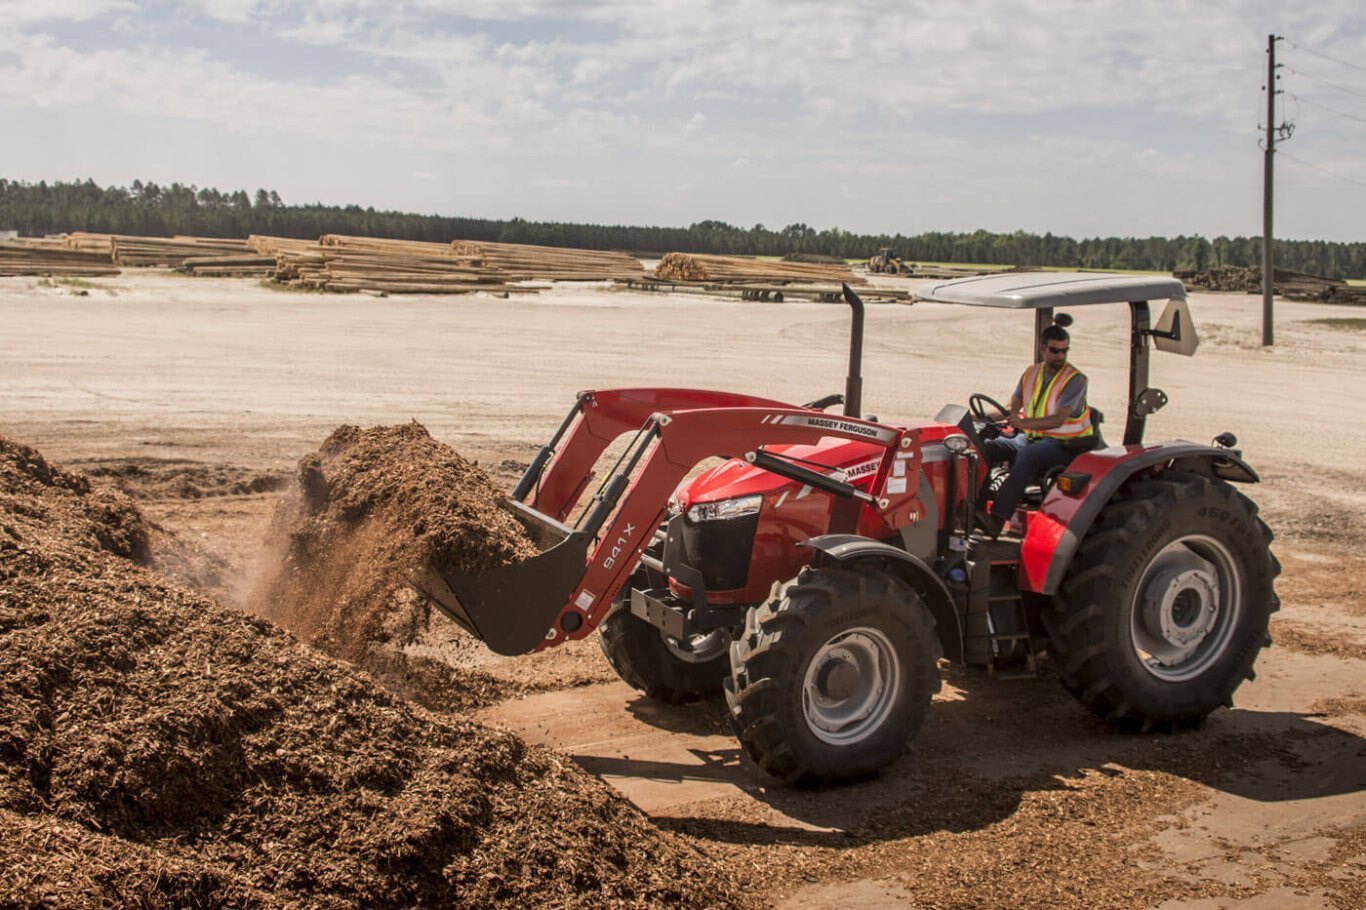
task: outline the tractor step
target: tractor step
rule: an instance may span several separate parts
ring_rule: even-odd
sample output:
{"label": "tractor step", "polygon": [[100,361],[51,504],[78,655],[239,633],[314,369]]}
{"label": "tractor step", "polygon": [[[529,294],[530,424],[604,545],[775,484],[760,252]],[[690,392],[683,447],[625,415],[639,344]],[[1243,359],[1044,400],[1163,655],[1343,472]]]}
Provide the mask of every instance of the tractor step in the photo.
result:
{"label": "tractor step", "polygon": [[1037,675],[1035,639],[1030,630],[1028,617],[1018,583],[1020,556],[1020,540],[1008,537],[995,539],[973,538],[972,543],[969,577],[968,605],[965,633],[965,662],[985,668],[989,676],[1001,680],[1031,678]]}

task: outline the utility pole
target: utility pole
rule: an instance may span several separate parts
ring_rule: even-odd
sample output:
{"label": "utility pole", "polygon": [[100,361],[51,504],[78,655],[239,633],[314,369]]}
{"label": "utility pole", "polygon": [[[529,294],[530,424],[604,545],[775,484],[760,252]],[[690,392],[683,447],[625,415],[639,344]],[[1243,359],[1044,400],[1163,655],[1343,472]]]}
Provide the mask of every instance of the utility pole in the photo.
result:
{"label": "utility pole", "polygon": [[1272,250],[1273,240],[1273,167],[1276,135],[1275,116],[1276,79],[1275,46],[1278,37],[1273,34],[1268,36],[1266,92],[1267,96],[1266,133],[1264,154],[1263,261],[1263,318],[1262,345],[1268,347],[1274,344],[1273,321],[1273,305],[1274,275]]}

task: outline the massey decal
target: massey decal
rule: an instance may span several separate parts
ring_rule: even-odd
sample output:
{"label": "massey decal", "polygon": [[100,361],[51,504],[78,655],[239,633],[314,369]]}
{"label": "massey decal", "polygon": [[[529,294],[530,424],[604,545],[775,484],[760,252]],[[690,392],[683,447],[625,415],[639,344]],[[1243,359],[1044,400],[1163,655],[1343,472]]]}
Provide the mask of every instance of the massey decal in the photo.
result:
{"label": "massey decal", "polygon": [[847,480],[849,480],[869,474],[875,473],[881,463],[881,459],[876,459],[851,467],[843,472]]}
{"label": "massey decal", "polygon": [[830,417],[801,415],[772,415],[761,422],[771,422],[792,426],[802,426],[820,430],[826,430],[876,440],[883,443],[889,443],[898,435],[895,430],[866,425]]}

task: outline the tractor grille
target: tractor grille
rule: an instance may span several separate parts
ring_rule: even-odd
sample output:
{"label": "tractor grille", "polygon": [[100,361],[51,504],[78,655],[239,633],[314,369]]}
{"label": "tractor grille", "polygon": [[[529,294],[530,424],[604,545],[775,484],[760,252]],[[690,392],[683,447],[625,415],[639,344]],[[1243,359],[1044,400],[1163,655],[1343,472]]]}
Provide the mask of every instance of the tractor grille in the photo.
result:
{"label": "tractor grille", "polygon": [[746,585],[753,544],[760,514],[756,513],[735,519],[706,521],[694,523],[685,517],[679,522],[682,531],[666,544],[665,565],[685,564],[701,571],[707,591],[722,591],[742,588]]}

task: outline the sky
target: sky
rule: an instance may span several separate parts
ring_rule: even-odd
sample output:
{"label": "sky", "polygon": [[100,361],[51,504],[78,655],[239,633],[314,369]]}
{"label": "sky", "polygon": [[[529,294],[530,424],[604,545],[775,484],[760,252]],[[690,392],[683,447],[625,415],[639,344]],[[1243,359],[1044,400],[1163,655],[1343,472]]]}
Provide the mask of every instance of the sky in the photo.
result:
{"label": "sky", "polygon": [[1366,242],[1366,6],[1358,0],[1156,2],[1152,0],[823,0],[585,0],[419,0],[193,0],[177,3],[125,0],[0,0],[0,177],[21,181],[86,179],[125,187],[135,179],[234,190],[274,189],[288,203],[350,204],[449,216],[677,226],[715,218],[742,227],[804,225],[862,233],[990,230],[1092,236],[1261,235],[1267,35],[1279,35],[1276,124],[1294,124],[1276,153],[1275,235],[1284,238]]}

